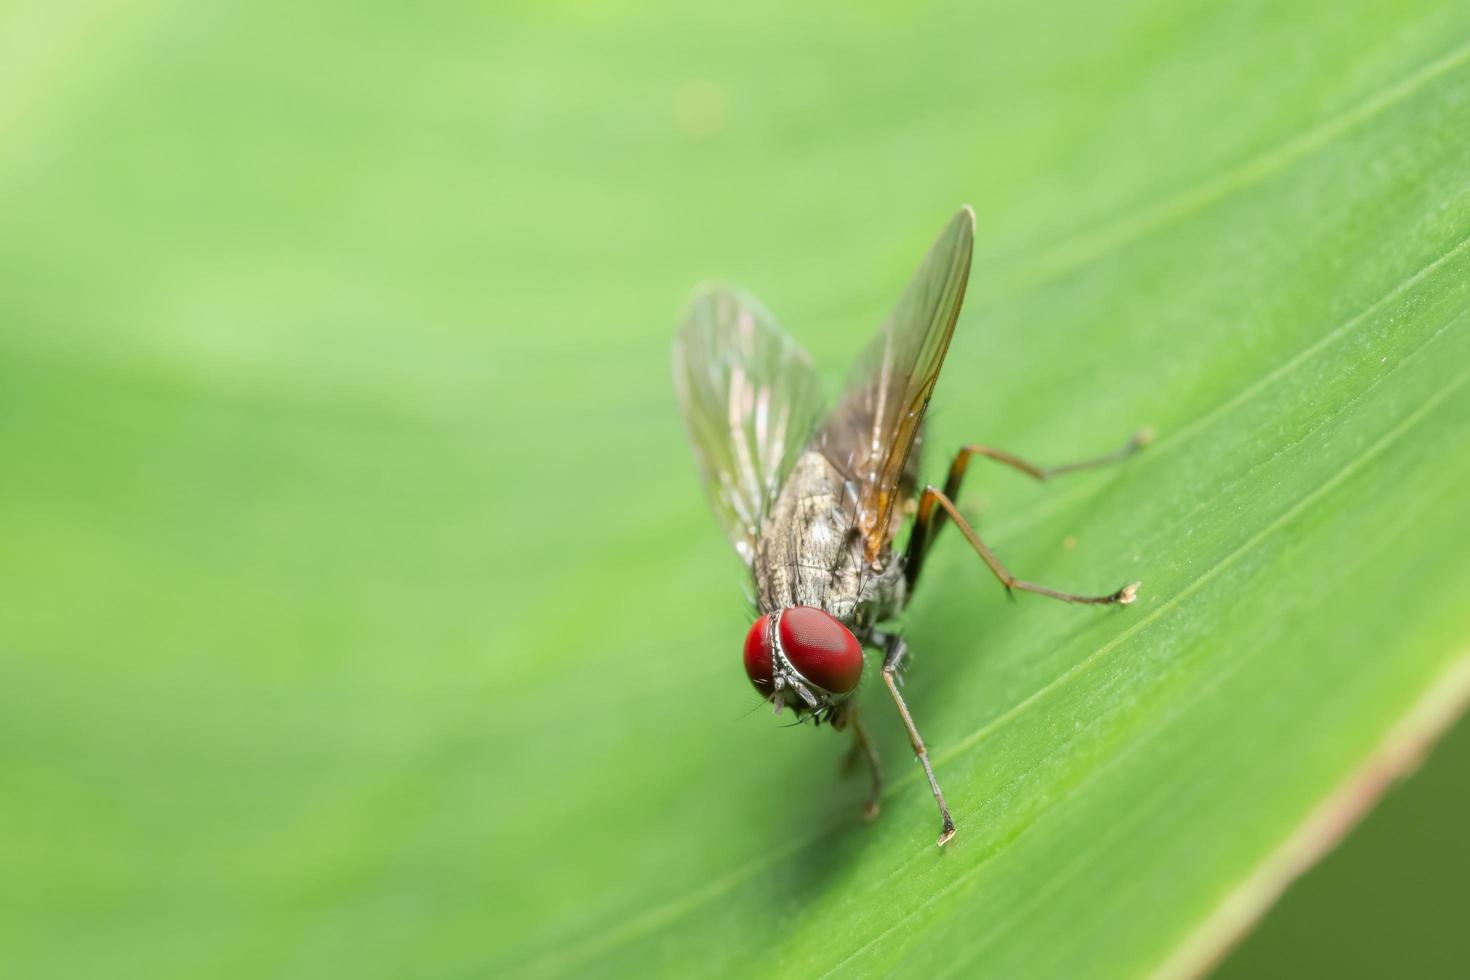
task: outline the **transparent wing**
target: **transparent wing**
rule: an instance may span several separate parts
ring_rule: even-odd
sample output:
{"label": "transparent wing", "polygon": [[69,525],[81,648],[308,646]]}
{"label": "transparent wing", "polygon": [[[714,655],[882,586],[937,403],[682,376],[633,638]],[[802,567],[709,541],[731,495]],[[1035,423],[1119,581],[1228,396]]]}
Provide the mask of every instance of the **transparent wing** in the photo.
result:
{"label": "transparent wing", "polygon": [[918,455],[910,456],[919,439],[922,420],[950,342],[968,281],[973,243],[974,213],[967,205],[952,218],[930,250],[890,316],[857,361],[841,399],[817,437],[817,446],[846,481],[845,505],[850,523],[864,535],[866,559],[873,561],[891,541],[890,525],[896,500],[913,493]]}
{"label": "transparent wing", "polygon": [[715,287],[697,293],[674,342],[674,383],[689,437],[714,513],[742,558],[750,564],[760,524],[795,461],[810,440],[822,410],[824,396],[807,354],[779,328],[770,314],[749,295]]}

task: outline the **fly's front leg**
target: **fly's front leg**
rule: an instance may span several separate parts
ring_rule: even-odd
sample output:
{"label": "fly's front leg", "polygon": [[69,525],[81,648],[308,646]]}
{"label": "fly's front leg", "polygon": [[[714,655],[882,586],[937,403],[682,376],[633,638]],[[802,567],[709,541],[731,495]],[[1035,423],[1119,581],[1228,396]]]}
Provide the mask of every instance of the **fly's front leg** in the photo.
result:
{"label": "fly's front leg", "polygon": [[[957,498],[971,458],[981,456],[1010,467],[1042,483],[1055,476],[1089,470],[1122,461],[1149,444],[1154,439],[1154,430],[1150,426],[1134,434],[1125,445],[1114,451],[1088,460],[1049,467],[1038,466],[1010,453],[980,444],[963,446],[953,459],[941,496],[952,502]],[[919,510],[907,550],[905,568],[906,583],[911,594],[923,561],[948,516],[957,516],[952,507],[925,508],[921,498]],[[985,559],[1004,583],[1001,566],[990,556]],[[973,531],[968,536],[984,558],[988,552],[973,536]],[[1087,601],[1071,597],[1066,601]]]}
{"label": "fly's front leg", "polygon": [[942,818],[942,828],[937,844],[941,847],[954,837],[956,829],[929,759],[927,750],[898,687],[897,673],[906,651],[906,645],[903,639],[896,635],[889,635],[883,641],[885,656],[882,672],[884,682],[894,701],[908,734],[913,750],[926,775]]}
{"label": "fly's front leg", "polygon": [[[1008,590],[1018,589],[1072,603],[1097,605],[1128,604],[1134,601],[1139,582],[1131,583],[1106,596],[1083,596],[1059,591],[1017,578],[1003,565],[959,511],[949,496],[931,485],[925,488],[920,498],[915,533],[917,538],[920,526],[932,526],[936,505],[954,521],[957,527],[995,575]],[[909,546],[912,553],[913,541]]]}
{"label": "fly's front leg", "polygon": [[867,820],[874,820],[879,813],[882,782],[878,754],[855,709],[849,714],[849,723],[852,728],[854,743],[849,755],[849,763],[855,763],[859,756],[865,760],[869,769],[871,780],[870,795],[863,808],[863,817]]}

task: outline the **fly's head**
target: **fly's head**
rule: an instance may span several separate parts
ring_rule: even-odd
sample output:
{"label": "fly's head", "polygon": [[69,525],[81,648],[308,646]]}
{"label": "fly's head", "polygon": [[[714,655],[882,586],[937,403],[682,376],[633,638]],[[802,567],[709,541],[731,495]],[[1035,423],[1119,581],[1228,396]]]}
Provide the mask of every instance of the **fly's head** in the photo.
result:
{"label": "fly's head", "polygon": [[840,724],[839,711],[859,682],[863,667],[862,646],[849,628],[837,618],[818,608],[794,605],[762,616],[750,628],[744,647],[744,668],[755,689],[773,703],[777,715],[787,705],[800,715],[810,713],[819,720],[825,717]]}

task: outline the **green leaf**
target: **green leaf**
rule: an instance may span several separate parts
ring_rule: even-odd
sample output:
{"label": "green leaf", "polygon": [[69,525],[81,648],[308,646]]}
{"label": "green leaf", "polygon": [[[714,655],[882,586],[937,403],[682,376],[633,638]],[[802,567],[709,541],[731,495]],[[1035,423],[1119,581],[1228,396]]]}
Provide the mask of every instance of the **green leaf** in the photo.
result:
{"label": "green leaf", "polygon": [[[338,5],[23,5],[5,14],[0,173],[0,671],[0,943],[17,976],[967,975],[1113,976],[1200,971],[1433,739],[1470,692],[1466,487],[1470,459],[1470,17],[1461,6],[1123,3],[999,10],[764,6],[487,5],[429,11]],[[977,463],[960,504],[1016,573],[1058,588],[1097,592],[1142,579],[1136,606],[1085,610],[1003,593],[957,536],[942,537],[906,622],[914,661],[906,689],[960,827],[941,852],[934,808],[872,669],[860,695],[891,777],[877,822],[857,819],[864,781],[836,772],[847,743],[827,730],[785,730],[753,701],[737,654],[748,619],[726,544],[705,509],[669,390],[668,344],[685,290],[711,275],[741,283],[767,304],[835,382],[880,322],[935,231],[967,199],[978,213],[974,276],[931,414],[927,474],[961,443],[979,440],[1048,463],[1092,454],[1153,423],[1158,442],[1128,465],[1043,486]]]}

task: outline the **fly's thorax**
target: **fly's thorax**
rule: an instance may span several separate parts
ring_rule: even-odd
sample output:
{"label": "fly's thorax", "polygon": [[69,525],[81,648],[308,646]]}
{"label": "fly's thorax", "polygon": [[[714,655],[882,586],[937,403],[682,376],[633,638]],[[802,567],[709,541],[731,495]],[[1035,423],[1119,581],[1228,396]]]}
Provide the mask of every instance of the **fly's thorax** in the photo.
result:
{"label": "fly's thorax", "polygon": [[744,645],[744,667],[754,687],[773,704],[778,715],[786,706],[800,714],[812,713],[815,717],[833,719],[859,684],[863,667],[862,645],[845,623],[823,610],[806,606],[790,606],[762,616],[751,626]]}
{"label": "fly's thorax", "polygon": [[844,620],[852,617],[863,598],[864,578],[872,573],[864,567],[860,531],[850,517],[850,509],[844,507],[842,479],[819,451],[809,451],[799,458],[762,525],[752,565],[760,608],[767,612],[789,606],[807,606],[822,609]]}

